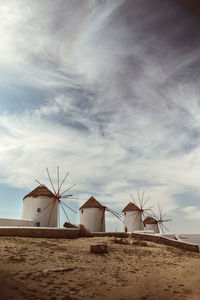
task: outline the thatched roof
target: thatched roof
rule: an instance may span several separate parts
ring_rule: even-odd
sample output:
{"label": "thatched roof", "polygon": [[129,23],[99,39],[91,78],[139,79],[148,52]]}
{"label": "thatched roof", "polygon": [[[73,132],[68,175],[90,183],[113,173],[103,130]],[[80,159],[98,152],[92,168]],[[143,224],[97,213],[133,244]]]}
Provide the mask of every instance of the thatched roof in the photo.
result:
{"label": "thatched roof", "polygon": [[141,210],[137,207],[139,206],[136,206],[133,202],[129,202],[127,206],[122,210],[122,212],[133,211],[138,211]]}
{"label": "thatched roof", "polygon": [[55,195],[44,185],[40,185],[37,187],[28,194],[26,196],[25,195],[23,199],[27,198],[28,197],[34,197],[34,198],[38,197],[43,196],[51,198],[54,197],[55,199]]}
{"label": "thatched roof", "polygon": [[154,217],[147,216],[144,220],[144,222],[143,220],[144,225],[149,224],[157,224],[158,223],[156,219],[152,218]]}
{"label": "thatched roof", "polygon": [[105,207],[100,204],[94,197],[90,197],[79,209],[79,210],[85,208],[96,208],[105,209]]}

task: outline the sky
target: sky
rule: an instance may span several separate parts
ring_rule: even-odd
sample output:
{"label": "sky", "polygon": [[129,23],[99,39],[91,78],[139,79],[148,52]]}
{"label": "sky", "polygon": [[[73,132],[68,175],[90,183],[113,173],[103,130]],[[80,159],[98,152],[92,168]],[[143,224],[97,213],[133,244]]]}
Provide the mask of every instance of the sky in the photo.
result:
{"label": "sky", "polygon": [[[145,189],[145,199],[151,197],[147,206],[152,205],[156,214],[158,201],[172,221],[166,224],[170,231],[181,233],[200,233],[200,64],[200,18],[194,0],[192,6],[188,5],[189,1],[173,0],[43,0],[9,0],[0,2],[0,194],[0,217],[21,218],[23,197],[37,186],[35,178],[50,187],[45,168],[49,168],[52,179],[56,185],[56,167],[59,166],[62,176],[69,171],[70,175],[65,185],[76,184],[72,191],[77,200],[69,200],[68,204],[77,210],[92,195],[103,204],[119,212],[131,201],[131,192],[137,200],[137,188],[141,193]],[[122,230],[122,223],[107,213],[106,218],[107,230]],[[69,214],[72,222],[78,224],[78,215]]]}

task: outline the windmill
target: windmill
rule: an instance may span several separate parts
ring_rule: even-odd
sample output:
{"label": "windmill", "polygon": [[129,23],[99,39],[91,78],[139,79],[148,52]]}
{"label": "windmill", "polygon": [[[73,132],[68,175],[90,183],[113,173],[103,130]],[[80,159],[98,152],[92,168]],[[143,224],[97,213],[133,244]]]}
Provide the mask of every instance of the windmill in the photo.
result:
{"label": "windmill", "polygon": [[145,216],[145,212],[147,214],[149,213],[147,212],[152,210],[152,207],[145,207],[149,200],[151,198],[149,197],[145,199],[145,191],[144,189],[141,195],[138,189],[137,190],[137,200],[134,198],[132,192],[131,194],[132,202],[128,202],[130,203],[123,209],[124,219],[125,232],[126,231],[131,232],[144,230],[143,217]]}
{"label": "windmill", "polygon": [[86,228],[92,232],[105,232],[105,211],[107,211],[122,221],[122,219],[120,216],[120,214],[107,207],[103,205],[99,202],[92,196],[79,208],[80,216],[80,224],[85,226]]}
{"label": "windmill", "polygon": [[[154,223],[155,225],[157,222],[158,229],[158,234],[161,230],[162,233],[164,233],[164,229],[169,232],[168,228],[162,223],[172,221],[172,219],[164,219],[164,218],[166,215],[166,213],[163,213],[163,209],[161,205],[159,203],[157,204],[158,210],[158,217],[152,210],[151,214],[152,212],[152,217],[154,217],[154,221],[155,219],[156,223]],[[147,224],[146,226],[147,228],[149,224]]]}
{"label": "windmill", "polygon": [[56,187],[54,187],[48,168],[46,168],[47,175],[51,186],[53,190],[49,190],[46,186],[42,184],[37,180],[35,179],[36,182],[39,183],[40,187],[43,187],[50,191],[53,195],[53,201],[50,201],[50,203],[47,203],[47,205],[41,209],[37,215],[37,218],[40,217],[48,210],[48,221],[47,225],[48,227],[51,221],[52,215],[55,209],[56,206],[57,208],[57,214],[59,217],[59,228],[60,226],[60,208],[61,208],[68,222],[70,223],[70,220],[68,215],[66,211],[66,208],[70,210],[74,213],[78,213],[68,205],[64,200],[69,199],[79,199],[72,196],[74,195],[70,194],[66,194],[69,190],[75,186],[77,184],[73,184],[69,187],[63,191],[61,191],[64,184],[69,174],[69,172],[65,175],[61,181],[60,180],[60,173],[58,165],[57,167],[57,182]]}

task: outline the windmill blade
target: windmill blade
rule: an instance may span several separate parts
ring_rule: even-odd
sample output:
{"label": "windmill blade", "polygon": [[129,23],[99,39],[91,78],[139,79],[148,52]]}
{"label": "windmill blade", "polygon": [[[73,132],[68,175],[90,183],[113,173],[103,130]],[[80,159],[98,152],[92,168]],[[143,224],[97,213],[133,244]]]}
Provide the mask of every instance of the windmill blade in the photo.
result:
{"label": "windmill blade", "polygon": [[145,212],[143,211],[142,210],[141,214],[145,219]]}
{"label": "windmill blade", "polygon": [[68,198],[74,196],[71,194],[67,194],[69,195],[62,195],[61,198]]}
{"label": "windmill blade", "polygon": [[50,176],[48,169],[49,168],[46,168],[47,174],[52,187],[55,195],[57,195],[54,187],[51,179]]}
{"label": "windmill blade", "polygon": [[137,206],[137,204],[134,198],[132,193],[130,193],[132,198],[133,203]]}
{"label": "windmill blade", "polygon": [[[136,219],[140,216],[142,215],[141,211],[138,211],[137,214]],[[134,215],[134,214],[133,213],[133,215]]]}
{"label": "windmill blade", "polygon": [[140,209],[142,209],[141,198],[140,200],[139,190],[137,189],[138,198],[140,206]]}
{"label": "windmill blade", "polygon": [[161,222],[160,224],[159,222],[159,226],[161,233],[164,233],[164,230]]}
{"label": "windmill blade", "polygon": [[121,217],[120,213],[116,212],[111,209],[107,207],[106,208],[107,212],[108,211],[114,215],[122,221],[123,221]]}
{"label": "windmill blade", "polygon": [[68,172],[63,179],[60,186],[58,190],[58,195],[60,192],[61,188],[64,183],[66,179],[69,174],[69,172]]}
{"label": "windmill blade", "polygon": [[161,219],[163,219],[163,207],[164,206],[160,205],[160,209]]}
{"label": "windmill blade", "polygon": [[164,233],[164,228],[162,223],[157,223],[159,224],[160,232],[163,233]]}
{"label": "windmill blade", "polygon": [[145,190],[143,190],[141,201],[142,205],[142,207],[144,207],[143,202]]}
{"label": "windmill blade", "polygon": [[58,210],[59,220],[59,229],[60,227],[60,206],[58,206]]}
{"label": "windmill blade", "polygon": [[59,166],[57,166],[57,179],[58,183],[57,181],[58,187],[57,195],[58,195],[59,191]]}
{"label": "windmill blade", "polygon": [[151,211],[153,207],[149,207],[149,208],[142,209],[142,211]]}
{"label": "windmill blade", "polygon": [[159,223],[159,220],[155,213],[152,211],[151,210],[151,214],[149,213],[145,213],[152,217]]}
{"label": "windmill blade", "polygon": [[115,211],[110,208],[107,207],[105,208],[117,214],[118,215],[123,216],[123,214]]}
{"label": "windmill blade", "polygon": [[145,215],[143,211],[142,213],[142,216],[143,218],[141,218],[141,224],[142,222],[144,226],[144,222],[143,220],[144,218],[145,219]]}
{"label": "windmill blade", "polygon": [[164,228],[169,232],[168,228],[164,225],[165,224],[160,223],[163,227]]}
{"label": "windmill blade", "polygon": [[117,217],[119,220],[120,218],[120,222],[121,221],[124,223],[123,219],[121,214],[114,211],[110,210],[110,214],[111,213]]}
{"label": "windmill blade", "polygon": [[[152,214],[145,211],[145,214],[156,219],[157,222],[157,218],[155,214],[153,216]],[[152,213],[152,210],[151,211]]]}
{"label": "windmill blade", "polygon": [[143,206],[144,207],[151,197],[149,197],[144,201]]}
{"label": "windmill blade", "polygon": [[61,196],[67,192],[69,190],[77,184],[74,184],[71,186],[66,190],[64,192],[60,194]]}
{"label": "windmill blade", "polygon": [[156,215],[153,211],[151,211],[152,215],[158,220],[157,216]]}
{"label": "windmill blade", "polygon": [[120,215],[113,213],[115,212],[110,211],[110,213],[114,215],[116,217],[122,222],[124,223],[123,218],[122,220],[121,216],[118,216]]}
{"label": "windmill blade", "polygon": [[168,213],[163,213],[165,214],[162,214],[162,220],[166,215]]}
{"label": "windmill blade", "polygon": [[158,201],[158,205],[159,215],[160,215],[159,219],[162,219],[162,214],[161,207]]}
{"label": "windmill blade", "polygon": [[51,210],[50,216],[48,222],[48,227],[50,222],[50,221],[53,210],[56,202],[56,200],[54,200],[54,202],[53,206]]}
{"label": "windmill blade", "polygon": [[143,212],[142,211],[138,211],[137,215],[135,220],[137,220],[138,216],[139,218],[140,228],[141,230],[141,225],[143,222],[142,218]]}
{"label": "windmill blade", "polygon": [[173,220],[171,219],[165,219],[167,220],[162,220],[162,222],[168,222]]}
{"label": "windmill blade", "polygon": [[67,219],[70,224],[70,220],[61,202],[60,203],[60,204],[62,208]]}
{"label": "windmill blade", "polygon": [[71,195],[67,195],[65,196],[61,196],[62,199],[67,199],[67,198],[71,199],[75,199],[78,200],[80,198],[75,197],[71,197]]}
{"label": "windmill blade", "polygon": [[77,212],[67,205],[62,201],[60,199],[60,202],[72,211],[77,214]]}
{"label": "windmill blade", "polygon": [[40,184],[38,185],[44,185],[42,184],[36,179],[34,180],[38,183]]}
{"label": "windmill blade", "polygon": [[163,224],[162,224],[165,229],[169,232],[168,228]]}
{"label": "windmill blade", "polygon": [[108,211],[122,222],[124,223],[124,222],[121,218],[121,217],[116,214],[112,211],[107,208]]}

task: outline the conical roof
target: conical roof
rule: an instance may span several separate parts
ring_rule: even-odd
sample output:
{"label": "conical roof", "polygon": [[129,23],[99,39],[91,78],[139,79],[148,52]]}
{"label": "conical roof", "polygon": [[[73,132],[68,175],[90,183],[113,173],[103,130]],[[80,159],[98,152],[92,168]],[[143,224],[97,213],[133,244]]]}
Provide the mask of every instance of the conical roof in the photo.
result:
{"label": "conical roof", "polygon": [[140,211],[139,207],[134,204],[133,202],[129,202],[127,206],[122,210],[122,212],[133,211]]}
{"label": "conical roof", "polygon": [[54,197],[55,199],[55,195],[44,185],[40,185],[37,187],[28,194],[25,196],[24,196],[23,200],[28,197],[34,197],[34,198],[38,197],[43,196],[51,198]]}
{"label": "conical roof", "polygon": [[79,210],[85,208],[97,208],[104,209],[105,207],[100,204],[94,197],[90,197],[79,209]]}
{"label": "conical roof", "polygon": [[144,220],[144,225],[147,224],[157,224],[158,223],[156,219],[150,216],[147,216]]}

